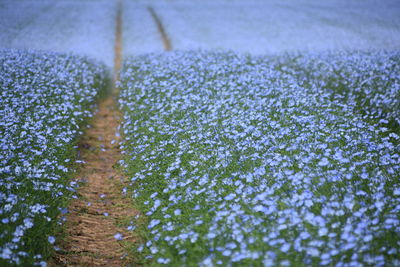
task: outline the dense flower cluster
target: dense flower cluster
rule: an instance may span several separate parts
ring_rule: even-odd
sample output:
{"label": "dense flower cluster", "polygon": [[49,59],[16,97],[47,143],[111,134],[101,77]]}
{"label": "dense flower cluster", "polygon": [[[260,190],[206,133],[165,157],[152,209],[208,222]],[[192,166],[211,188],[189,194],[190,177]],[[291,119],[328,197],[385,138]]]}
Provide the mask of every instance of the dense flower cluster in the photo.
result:
{"label": "dense flower cluster", "polygon": [[400,127],[400,53],[395,51],[393,52],[358,52],[354,53],[344,52],[340,53],[336,52],[295,55],[290,55],[280,58],[282,69],[297,76],[302,81],[304,86],[314,90],[319,90],[322,88],[332,93],[332,97],[343,97],[346,102],[350,105],[354,105],[368,118],[384,119],[383,122],[387,121],[394,127]]}
{"label": "dense flower cluster", "polygon": [[122,129],[126,139],[122,145],[126,158],[123,163],[132,179],[130,189],[133,197],[137,198],[149,220],[145,234],[147,241],[137,249],[155,263],[176,266],[195,264],[207,266],[218,265],[290,266],[333,265],[337,266],[382,265],[399,265],[400,227],[400,165],[399,136],[385,128],[364,119],[355,112],[353,106],[340,98],[332,99],[330,91],[308,87],[296,74],[282,69],[281,60],[239,56],[232,53],[175,52],[162,55],[147,55],[126,61],[122,75],[120,105],[125,113]]}
{"label": "dense flower cluster", "polygon": [[105,68],[81,58],[59,54],[30,51],[2,50],[0,54],[0,208],[0,265],[40,263],[47,254],[55,240],[53,236],[58,214],[63,211],[62,207],[76,185],[68,179],[72,175],[74,164],[74,139],[81,133],[79,129],[85,119],[90,118],[94,100],[105,83]]}

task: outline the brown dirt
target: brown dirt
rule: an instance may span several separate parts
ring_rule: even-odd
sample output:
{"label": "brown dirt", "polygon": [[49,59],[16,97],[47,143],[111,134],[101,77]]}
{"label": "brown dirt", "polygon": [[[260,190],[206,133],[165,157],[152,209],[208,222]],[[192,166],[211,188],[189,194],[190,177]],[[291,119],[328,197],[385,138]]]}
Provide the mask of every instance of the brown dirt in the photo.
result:
{"label": "brown dirt", "polygon": [[157,26],[157,28],[161,36],[165,52],[166,51],[170,51],[172,50],[172,46],[164,27],[159,17],[152,7],[150,6],[148,6],[148,10],[153,18]]}
{"label": "brown dirt", "polygon": [[[133,233],[126,230],[124,223],[131,221],[138,211],[133,208],[132,200],[122,196],[122,189],[127,182],[125,178],[118,169],[118,163],[121,158],[121,152],[118,145],[120,137],[116,135],[121,116],[113,95],[101,101],[90,127],[80,141],[78,146],[81,159],[86,162],[77,175],[77,179],[86,181],[85,185],[79,189],[79,198],[73,200],[70,204],[65,227],[65,238],[58,245],[60,249],[49,263],[49,266],[125,266],[135,261],[126,252],[127,248],[135,243],[138,237]],[[119,71],[121,67],[122,47],[122,0],[118,0],[117,6],[114,71],[112,88],[113,94],[117,94],[115,85],[119,77]],[[118,232],[123,235],[123,240],[118,240],[114,237]]]}
{"label": "brown dirt", "polygon": [[[120,114],[116,107],[115,101],[111,96],[99,103],[99,111],[95,116],[91,126],[81,140],[79,144],[81,158],[86,162],[77,177],[87,181],[86,185],[80,188],[79,193],[81,197],[72,201],[69,208],[66,226],[66,239],[59,245],[61,249],[54,258],[54,266],[123,266],[132,261],[125,253],[124,245],[126,241],[133,243],[137,240],[133,233],[126,231],[126,226],[121,228],[116,225],[129,220],[139,212],[132,208],[132,201],[122,196],[121,190],[126,182],[124,178],[116,168],[121,157],[120,151],[118,147],[118,139],[115,135],[119,124]],[[123,241],[118,241],[113,236],[120,232],[123,236]]]}
{"label": "brown dirt", "polygon": [[122,63],[122,4],[123,6],[122,0],[118,0],[117,5],[116,27],[115,32],[114,56],[114,68],[113,72],[114,76],[113,91],[116,89],[115,84],[116,81],[119,81],[120,77],[120,71]]}

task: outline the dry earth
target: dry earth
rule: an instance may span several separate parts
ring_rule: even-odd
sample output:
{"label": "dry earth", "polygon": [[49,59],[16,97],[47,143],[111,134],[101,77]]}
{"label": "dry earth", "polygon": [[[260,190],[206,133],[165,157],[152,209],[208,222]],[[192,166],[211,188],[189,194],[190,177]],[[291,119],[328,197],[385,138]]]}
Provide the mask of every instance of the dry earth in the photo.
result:
{"label": "dry earth", "polygon": [[[126,231],[126,223],[130,222],[140,212],[135,209],[132,200],[123,196],[122,191],[127,180],[118,169],[121,152],[118,145],[120,137],[118,131],[121,115],[115,100],[118,90],[115,86],[118,80],[122,59],[122,0],[117,0],[117,7],[114,68],[113,73],[112,95],[101,101],[90,127],[82,137],[79,144],[79,153],[81,158],[85,163],[78,173],[77,178],[86,182],[84,186],[80,188],[79,193],[80,197],[71,202],[67,216],[67,222],[65,226],[65,238],[57,244],[60,248],[50,262],[49,266],[125,266],[136,263],[132,255],[127,253],[127,249],[138,241],[139,237],[133,232]],[[172,46],[160,20],[152,7],[147,8],[157,25],[165,50],[171,50]],[[117,240],[116,234],[122,234],[122,240]]]}
{"label": "dry earth", "polygon": [[[126,241],[134,244],[136,237],[120,224],[127,222],[139,212],[133,208],[132,201],[122,196],[121,191],[126,181],[117,168],[121,155],[118,144],[117,128],[119,124],[120,114],[116,107],[115,101],[111,96],[99,103],[99,110],[93,119],[92,125],[81,139],[79,146],[82,160],[86,162],[76,177],[87,182],[79,191],[80,197],[71,201],[66,225],[66,238],[59,245],[61,249],[54,258],[53,266],[124,266],[133,259],[128,258],[124,248]],[[118,233],[122,234],[123,240],[119,241],[114,236]]]}
{"label": "dry earth", "polygon": [[[60,249],[49,264],[51,266],[125,266],[134,262],[131,255],[126,253],[127,249],[135,243],[137,238],[133,233],[126,230],[126,224],[139,212],[133,208],[132,199],[125,198],[121,192],[127,180],[118,169],[121,152],[118,145],[120,137],[118,131],[121,115],[117,107],[115,96],[112,95],[100,101],[98,110],[93,119],[90,127],[82,137],[79,143],[79,153],[81,158],[85,163],[76,177],[86,182],[84,186],[80,188],[79,193],[80,197],[71,202],[67,216],[67,222],[65,226],[65,238],[58,244]],[[119,71],[121,66],[122,2],[118,1],[117,7],[114,68],[112,89],[114,94],[117,94],[115,86],[116,82],[119,78]],[[119,238],[118,234],[123,235]]]}

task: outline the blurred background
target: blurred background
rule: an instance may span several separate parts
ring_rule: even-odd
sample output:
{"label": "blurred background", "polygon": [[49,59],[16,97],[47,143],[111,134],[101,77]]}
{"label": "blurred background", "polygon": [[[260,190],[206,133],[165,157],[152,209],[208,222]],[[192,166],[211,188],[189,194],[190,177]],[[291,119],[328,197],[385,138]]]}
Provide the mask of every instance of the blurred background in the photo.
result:
{"label": "blurred background", "polygon": [[[400,1],[392,0],[245,0],[124,0],[122,4],[123,16],[123,55],[137,55],[145,53],[163,51],[163,45],[154,20],[147,7],[152,6],[162,23],[174,49],[204,49],[233,50],[238,52],[256,54],[275,54],[299,51],[400,49]],[[76,53],[90,56],[112,65],[115,30],[115,20],[118,1],[108,0],[0,0],[0,48],[26,48]]]}

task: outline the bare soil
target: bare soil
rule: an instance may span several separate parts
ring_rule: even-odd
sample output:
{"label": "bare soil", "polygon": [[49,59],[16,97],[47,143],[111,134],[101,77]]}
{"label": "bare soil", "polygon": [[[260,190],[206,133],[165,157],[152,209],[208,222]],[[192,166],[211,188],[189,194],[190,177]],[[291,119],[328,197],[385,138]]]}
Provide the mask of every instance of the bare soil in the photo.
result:
{"label": "bare soil", "polygon": [[[61,250],[55,255],[52,265],[59,266],[125,266],[134,259],[128,258],[123,246],[127,241],[134,244],[136,237],[124,227],[118,227],[117,225],[131,220],[133,216],[137,215],[138,211],[133,208],[132,201],[122,195],[121,191],[126,181],[117,168],[121,155],[116,134],[121,112],[117,110],[115,101],[112,97],[108,97],[99,104],[99,110],[93,119],[92,124],[79,143],[79,150],[82,159],[86,162],[80,171],[77,177],[86,181],[86,185],[79,189],[80,198],[71,201],[66,225],[66,237],[60,246]],[[122,234],[124,240],[117,240],[114,236],[118,233]]]}
{"label": "bare soil", "polygon": [[[127,250],[140,240],[134,232],[126,231],[126,223],[132,220],[134,216],[138,215],[139,211],[135,209],[132,198],[125,198],[121,191],[128,182],[118,169],[121,152],[118,145],[120,138],[117,134],[120,123],[121,114],[117,107],[114,97],[110,96],[99,103],[98,111],[93,118],[91,126],[82,137],[79,143],[79,155],[85,163],[77,175],[77,179],[85,181],[87,183],[78,190],[79,198],[72,200],[66,217],[67,221],[65,228],[65,238],[57,244],[60,248],[49,263],[49,266],[127,266],[136,262],[131,253],[127,254]],[[114,54],[115,52],[112,89],[113,95],[119,94],[115,83],[119,80],[122,58],[122,0],[117,0],[117,10]],[[159,18],[152,7],[147,7],[156,23],[164,46],[164,50],[168,51],[172,49],[171,43]],[[114,237],[118,233],[122,235],[122,241]]]}
{"label": "bare soil", "polygon": [[172,50],[172,46],[169,38],[161,21],[159,17],[153,8],[154,7],[148,6],[148,10],[150,13],[157,26],[157,28],[159,32],[160,33],[164,48],[165,51],[170,51]]}
{"label": "bare soil", "polygon": [[[117,133],[121,115],[114,98],[112,95],[99,102],[98,111],[93,118],[91,126],[82,137],[79,143],[79,155],[85,163],[77,175],[77,179],[86,181],[86,185],[79,189],[79,198],[75,199],[70,203],[69,212],[66,217],[67,221],[65,228],[65,238],[58,245],[60,249],[49,263],[50,266],[125,266],[135,261],[126,252],[127,246],[131,246],[137,241],[137,237],[133,233],[126,230],[126,225],[138,212],[133,206],[132,200],[123,196],[122,189],[127,181],[118,169],[121,152],[118,145],[120,137]],[[122,58],[122,0],[117,0],[117,10],[114,54],[115,53],[112,88],[113,94],[117,94],[116,83],[119,79]],[[121,238],[116,238],[116,234],[122,234]]]}

